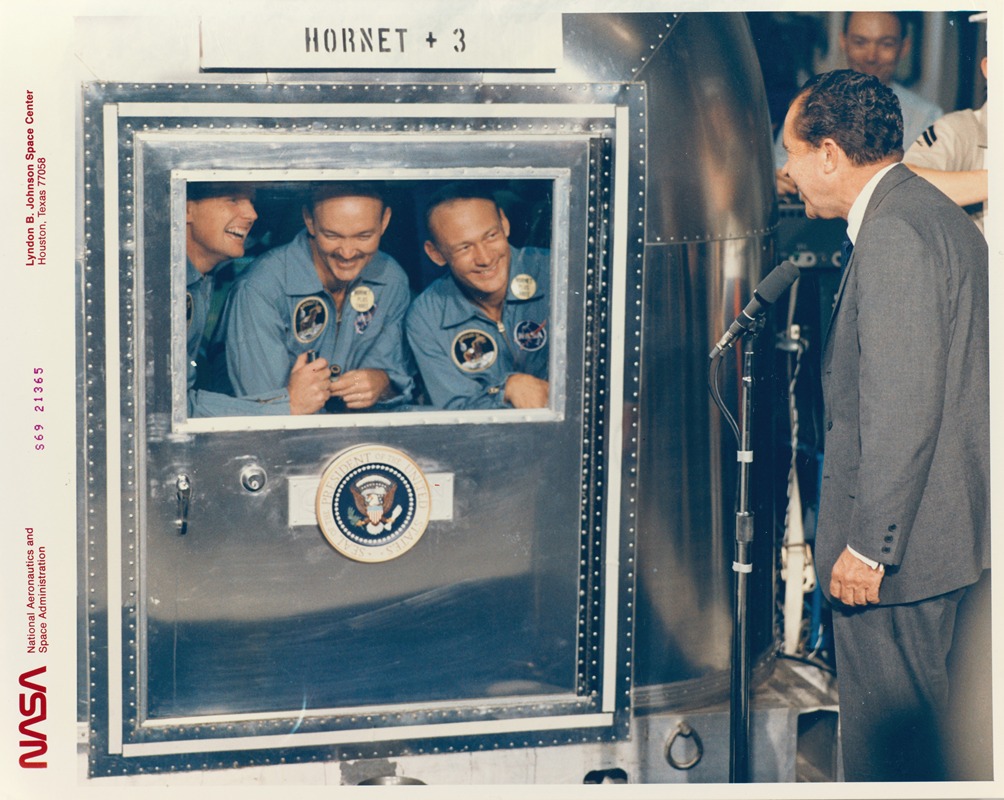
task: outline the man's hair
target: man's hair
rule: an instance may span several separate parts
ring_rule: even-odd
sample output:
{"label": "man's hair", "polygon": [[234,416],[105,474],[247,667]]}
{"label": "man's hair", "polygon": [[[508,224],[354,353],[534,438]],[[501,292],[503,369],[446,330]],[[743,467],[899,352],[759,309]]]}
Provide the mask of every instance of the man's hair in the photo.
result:
{"label": "man's hair", "polygon": [[255,184],[239,182],[219,182],[199,181],[197,182],[187,182],[186,189],[186,199],[190,201],[198,201],[211,198],[246,194],[253,197],[255,190]]}
{"label": "man's hair", "polygon": [[375,182],[367,181],[323,181],[312,184],[304,205],[305,210],[312,215],[317,205],[326,200],[345,197],[364,197],[378,200],[382,207],[386,207],[387,203],[381,186]]}
{"label": "man's hair", "polygon": [[853,163],[860,166],[894,158],[901,158],[903,154],[903,124],[900,104],[894,92],[875,77],[849,69],[842,69],[820,74],[807,80],[793,102],[800,106],[792,126],[797,137],[818,149],[824,138],[833,138]]}
{"label": "man's hair", "polygon": [[492,192],[483,182],[476,180],[465,180],[452,182],[444,185],[439,188],[431,195],[426,203],[424,217],[427,229],[431,236],[431,228],[429,224],[433,211],[440,206],[449,203],[460,200],[485,200],[493,204],[498,211],[500,207]]}
{"label": "man's hair", "polygon": [[[909,24],[911,16],[910,12],[879,11],[874,13],[886,13],[896,18],[900,27],[900,39],[905,39],[909,31]],[[849,11],[844,14],[842,31],[845,37],[848,31],[850,20],[855,11]]]}

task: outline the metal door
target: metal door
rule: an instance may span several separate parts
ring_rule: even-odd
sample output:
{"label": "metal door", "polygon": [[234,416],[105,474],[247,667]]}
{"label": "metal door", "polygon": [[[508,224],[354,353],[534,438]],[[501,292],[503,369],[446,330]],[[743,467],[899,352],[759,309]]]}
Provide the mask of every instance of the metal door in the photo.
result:
{"label": "metal door", "polygon": [[[641,252],[644,149],[644,94],[641,86],[272,85],[89,86],[84,94],[84,246],[80,280],[81,418],[86,490],[80,516],[88,537],[86,584],[93,773],[412,752],[605,739],[626,734],[630,685]],[[266,185],[365,177],[407,187],[472,177],[544,184],[551,203],[550,405],[547,409],[455,412],[417,406],[396,413],[289,417],[186,417],[184,190],[190,181],[224,180]],[[395,470],[411,488],[418,521],[407,551],[369,562],[347,557],[330,544],[323,516],[336,482],[357,466]]]}

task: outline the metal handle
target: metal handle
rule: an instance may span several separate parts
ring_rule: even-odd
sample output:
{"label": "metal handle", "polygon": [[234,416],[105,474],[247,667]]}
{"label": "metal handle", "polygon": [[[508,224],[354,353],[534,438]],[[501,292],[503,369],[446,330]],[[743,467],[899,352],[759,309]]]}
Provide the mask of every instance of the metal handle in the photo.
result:
{"label": "metal handle", "polygon": [[[698,733],[682,720],[667,741],[665,748],[665,758],[669,765],[679,770],[690,770],[699,763],[703,756],[703,743]],[[672,753],[672,748],[678,737],[691,738],[696,751],[693,757],[684,762],[678,761]]]}
{"label": "metal handle", "polygon": [[178,505],[178,515],[177,522],[179,535],[183,535],[187,533],[188,515],[192,489],[190,477],[184,473],[177,476],[176,485],[176,494]]}

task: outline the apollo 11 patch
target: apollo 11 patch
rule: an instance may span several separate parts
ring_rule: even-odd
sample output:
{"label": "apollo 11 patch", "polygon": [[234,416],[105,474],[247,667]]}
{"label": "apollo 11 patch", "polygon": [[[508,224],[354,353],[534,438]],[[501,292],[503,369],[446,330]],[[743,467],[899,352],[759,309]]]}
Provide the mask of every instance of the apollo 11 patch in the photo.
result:
{"label": "apollo 11 patch", "polygon": [[391,560],[405,553],[418,542],[427,527],[431,511],[431,494],[427,479],[415,462],[401,451],[381,445],[362,445],[340,453],[324,472],[317,491],[316,502],[317,517],[322,532],[331,545],[342,554],[356,561],[374,563]]}
{"label": "apollo 11 patch", "polygon": [[328,321],[328,313],[326,304],[318,297],[312,296],[300,300],[295,307],[292,316],[293,332],[296,339],[302,343],[309,343],[314,341],[323,333]]}
{"label": "apollo 11 patch", "polygon": [[452,343],[452,357],[456,366],[465,372],[471,373],[485,371],[494,364],[498,355],[498,348],[493,337],[479,329],[467,329],[457,334]]}

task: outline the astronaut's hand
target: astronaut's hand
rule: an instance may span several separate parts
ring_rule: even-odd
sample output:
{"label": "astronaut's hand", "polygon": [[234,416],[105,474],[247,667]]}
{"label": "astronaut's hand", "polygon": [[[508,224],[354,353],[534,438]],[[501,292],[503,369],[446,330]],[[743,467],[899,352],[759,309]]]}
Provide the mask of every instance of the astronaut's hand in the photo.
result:
{"label": "astronaut's hand", "polygon": [[330,369],[327,361],[321,357],[308,363],[308,353],[304,352],[298,356],[290,374],[288,388],[291,414],[312,414],[321,409],[330,397]]}
{"label": "astronaut's hand", "polygon": [[342,399],[347,409],[357,410],[371,407],[383,397],[390,387],[390,380],[386,372],[380,369],[359,369],[346,372],[330,383],[330,395]]}
{"label": "astronaut's hand", "polygon": [[504,400],[515,408],[542,408],[548,405],[549,382],[524,373],[514,373],[507,378],[504,391]]}

